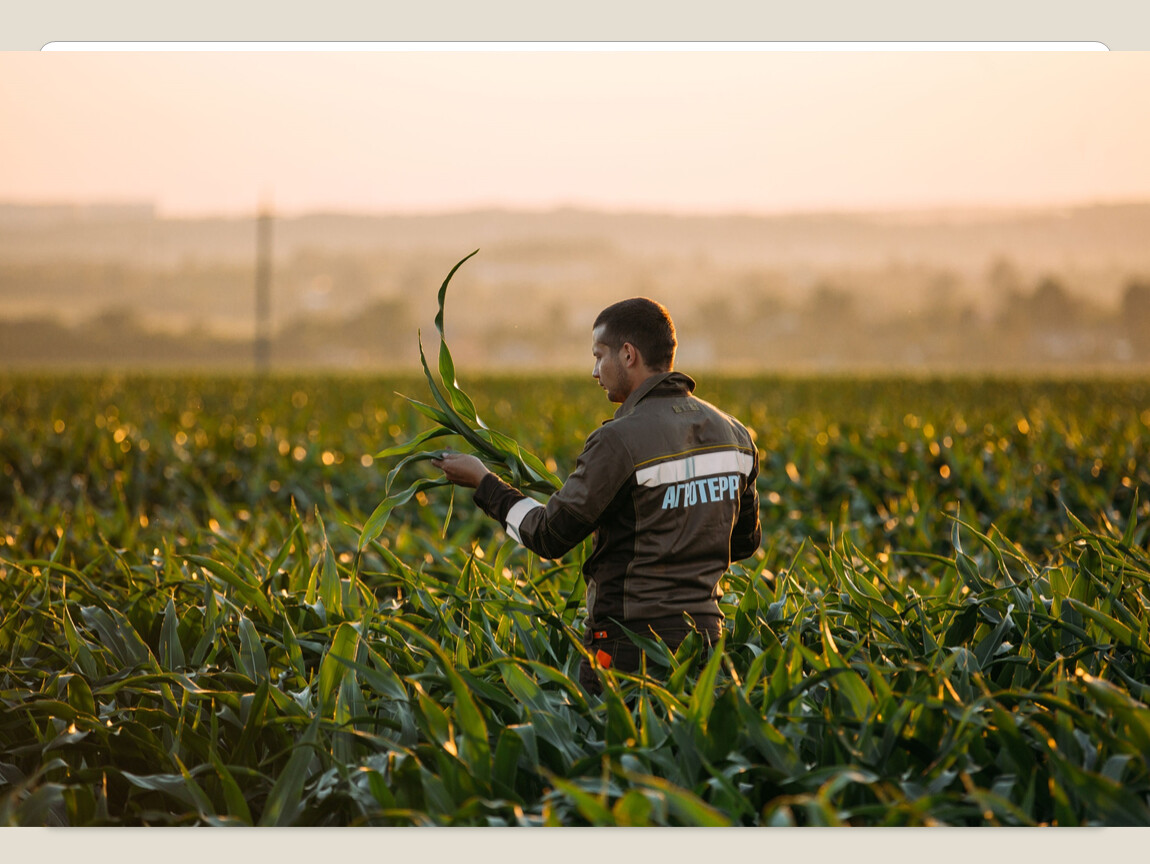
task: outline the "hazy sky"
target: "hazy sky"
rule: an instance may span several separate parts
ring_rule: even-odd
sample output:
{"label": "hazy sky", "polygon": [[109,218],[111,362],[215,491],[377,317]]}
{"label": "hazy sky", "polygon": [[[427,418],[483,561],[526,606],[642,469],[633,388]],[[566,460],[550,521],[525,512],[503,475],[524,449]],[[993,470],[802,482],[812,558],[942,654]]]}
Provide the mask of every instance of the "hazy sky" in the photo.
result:
{"label": "hazy sky", "polygon": [[554,53],[66,53],[0,52],[0,201],[34,202],[147,200],[165,215],[248,214],[266,194],[280,213],[326,210],[402,212],[499,206],[766,212],[901,207],[1055,204],[1150,199],[1150,52]]}

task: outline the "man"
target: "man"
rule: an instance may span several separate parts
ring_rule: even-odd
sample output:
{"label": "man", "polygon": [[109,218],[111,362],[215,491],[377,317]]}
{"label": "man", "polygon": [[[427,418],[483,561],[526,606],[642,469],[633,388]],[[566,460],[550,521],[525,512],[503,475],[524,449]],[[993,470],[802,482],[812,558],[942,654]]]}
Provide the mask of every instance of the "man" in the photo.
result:
{"label": "man", "polygon": [[[505,483],[473,456],[450,453],[433,462],[455,484],[476,489],[475,504],[498,521],[515,540],[545,558],[557,559],[594,532],[594,550],[582,569],[587,588],[585,645],[601,665],[638,672],[641,653],[620,626],[645,636],[659,635],[673,651],[694,627],[711,643],[722,631],[719,582],[731,561],[753,556],[761,540],[756,481],[758,470],[757,450],[747,429],[733,418],[692,395],[694,380],[673,370],[676,342],[674,324],[663,305],[642,297],[614,303],[600,313],[593,326],[593,376],[618,408],[613,417],[588,437],[573,473],[544,506]],[[585,659],[580,668],[580,680],[590,692],[599,692],[599,679]]]}

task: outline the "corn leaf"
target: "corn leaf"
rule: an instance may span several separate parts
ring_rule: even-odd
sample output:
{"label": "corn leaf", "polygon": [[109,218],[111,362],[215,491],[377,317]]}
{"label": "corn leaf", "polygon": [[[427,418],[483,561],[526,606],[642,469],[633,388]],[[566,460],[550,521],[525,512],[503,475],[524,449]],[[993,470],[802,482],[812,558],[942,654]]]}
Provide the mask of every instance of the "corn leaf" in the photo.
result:
{"label": "corn leaf", "polygon": [[309,767],[315,757],[315,748],[320,718],[318,714],[293,748],[286,766],[279,774],[270,791],[259,821],[260,826],[286,827],[294,824],[302,809],[302,800],[304,788],[309,776]]}

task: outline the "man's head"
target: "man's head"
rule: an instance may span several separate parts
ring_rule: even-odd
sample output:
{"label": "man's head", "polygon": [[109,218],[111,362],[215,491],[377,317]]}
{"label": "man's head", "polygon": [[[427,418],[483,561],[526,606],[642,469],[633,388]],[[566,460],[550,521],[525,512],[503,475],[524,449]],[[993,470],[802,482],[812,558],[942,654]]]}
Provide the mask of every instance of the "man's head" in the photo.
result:
{"label": "man's head", "polygon": [[596,360],[593,375],[605,389],[610,400],[621,403],[649,375],[672,370],[677,342],[673,323],[665,307],[648,298],[630,298],[616,303],[604,309],[595,320],[593,327],[593,354]]}

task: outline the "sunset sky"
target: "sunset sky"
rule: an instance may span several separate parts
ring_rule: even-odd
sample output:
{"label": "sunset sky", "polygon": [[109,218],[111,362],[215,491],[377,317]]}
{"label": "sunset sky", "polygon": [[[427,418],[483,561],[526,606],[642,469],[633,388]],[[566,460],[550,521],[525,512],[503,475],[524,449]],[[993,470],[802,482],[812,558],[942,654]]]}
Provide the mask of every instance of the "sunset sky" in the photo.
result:
{"label": "sunset sky", "polygon": [[1142,52],[630,52],[468,52],[226,53],[0,53],[0,202],[151,201],[167,216],[249,214],[265,196],[282,215],[310,211],[415,212],[494,206],[538,208],[572,206],[627,210],[775,212],[952,206],[1022,206],[1150,199],[1150,111],[1150,54]]}

